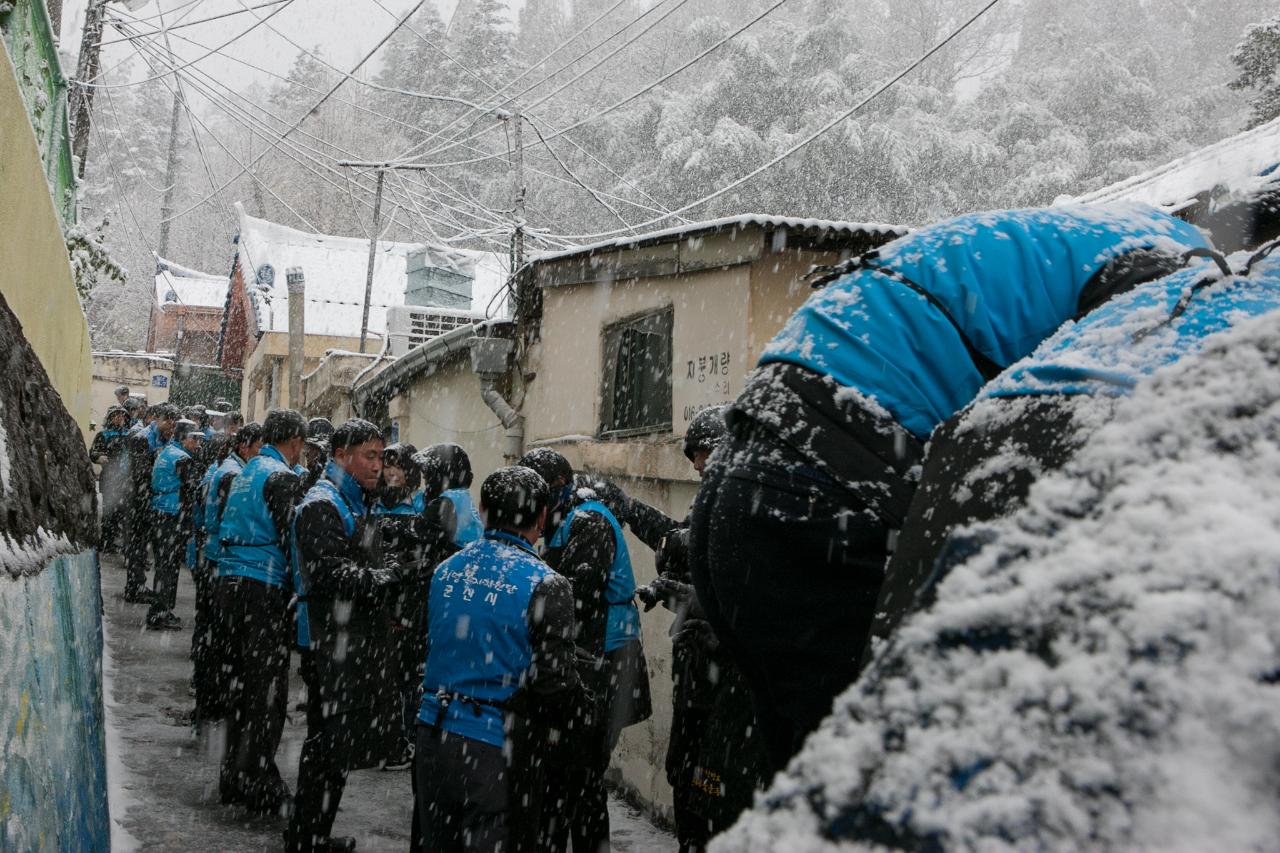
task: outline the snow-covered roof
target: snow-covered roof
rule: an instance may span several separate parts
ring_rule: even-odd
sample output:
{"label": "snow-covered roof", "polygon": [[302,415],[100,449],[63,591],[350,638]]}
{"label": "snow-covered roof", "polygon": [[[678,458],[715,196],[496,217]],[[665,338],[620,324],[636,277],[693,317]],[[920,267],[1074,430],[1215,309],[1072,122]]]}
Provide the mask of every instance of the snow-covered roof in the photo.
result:
{"label": "snow-covered roof", "polygon": [[[306,333],[310,334],[359,338],[370,244],[366,238],[314,234],[248,215],[237,203],[240,228],[237,251],[244,282],[254,308],[259,332],[288,332],[288,304],[286,270],[300,266],[306,278]],[[500,256],[474,251],[428,247],[420,243],[378,241],[367,330],[373,335],[385,335],[387,307],[405,304],[408,255],[426,248],[432,262],[474,277],[473,302],[483,309],[481,299],[497,291],[505,278]]]}
{"label": "snow-covered roof", "polygon": [[1276,677],[1280,599],[1276,581],[1280,539],[1280,419],[1280,317],[1268,314],[1219,335],[1203,352],[1155,373],[1122,401],[1065,468],[1036,482],[1023,509],[984,528],[992,541],[941,581],[934,604],[905,621],[862,679],[835,702],[834,712],[737,825],[711,845],[714,851],[905,849],[1260,849],[1272,846],[1280,825],[1274,802],[1280,775],[1280,690]]}
{"label": "snow-covered roof", "polygon": [[767,228],[781,228],[852,235],[867,234],[895,238],[908,232],[908,227],[881,223],[866,223],[780,216],[753,213],[739,215],[691,223],[647,233],[625,236],[590,244],[534,255],[532,260],[542,262],[584,254],[591,254],[604,250],[624,248],[670,241],[710,231],[757,226]]}
{"label": "snow-covered roof", "polygon": [[1232,197],[1245,194],[1277,179],[1277,175],[1269,171],[1280,162],[1280,117],[1266,124],[1223,140],[1186,156],[1073,200],[1084,203],[1103,203],[1121,200],[1142,202],[1170,210],[1182,209],[1200,193],[1225,189]]}
{"label": "snow-covered roof", "polygon": [[223,308],[225,304],[229,278],[198,271],[185,267],[163,258],[157,257],[154,298],[156,303],[163,309],[168,303],[189,307]]}

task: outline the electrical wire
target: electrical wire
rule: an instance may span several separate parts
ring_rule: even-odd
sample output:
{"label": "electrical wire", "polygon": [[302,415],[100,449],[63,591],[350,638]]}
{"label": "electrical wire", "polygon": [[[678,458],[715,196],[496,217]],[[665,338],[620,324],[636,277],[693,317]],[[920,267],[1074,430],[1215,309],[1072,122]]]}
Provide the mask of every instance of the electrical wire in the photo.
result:
{"label": "electrical wire", "polygon": [[[245,10],[232,10],[221,14],[185,23],[174,23],[162,29],[154,27],[152,32],[142,33],[132,36],[125,36],[117,39],[103,40],[98,43],[99,48],[160,34],[164,32],[172,32],[173,30],[195,26],[239,14],[243,14]],[[286,0],[266,0],[268,1],[252,8],[258,9],[279,4]],[[135,19],[132,23],[140,22]]]}
{"label": "electrical wire", "polygon": [[[282,0],[282,4],[273,9],[265,18],[258,19],[249,27],[217,47],[194,59],[186,62],[169,73],[174,73],[201,61],[223,50],[276,15],[288,8],[296,0]],[[76,85],[97,88],[127,88],[153,81],[160,78],[153,77],[142,80],[116,84],[107,84],[95,82],[103,77],[101,72],[90,80],[83,81],[77,80],[71,82]]]}
{"label": "electrical wire", "polygon": [[[961,34],[1001,1],[990,0],[970,18],[865,98],[777,156],[743,176],[702,198],[681,207],[672,213],[686,213],[733,190],[786,159],[846,120],[852,117]],[[595,234],[573,235],[555,235],[567,240],[582,241],[620,236],[622,231],[614,230]],[[660,217],[639,224],[635,227],[650,227],[670,217]]]}
{"label": "electrical wire", "polygon": [[[417,0],[413,8],[368,52],[356,63],[353,72],[363,66],[383,46],[408,18],[424,5],[427,0]],[[321,107],[346,81],[342,79],[336,84],[283,132],[281,139],[285,138],[299,126],[308,115]],[[170,217],[165,221],[171,221],[184,215],[202,205],[206,199],[202,200],[181,212]],[[244,168],[210,195],[210,198],[218,194],[244,173]],[[272,146],[256,156],[247,166],[252,167],[275,146]]]}

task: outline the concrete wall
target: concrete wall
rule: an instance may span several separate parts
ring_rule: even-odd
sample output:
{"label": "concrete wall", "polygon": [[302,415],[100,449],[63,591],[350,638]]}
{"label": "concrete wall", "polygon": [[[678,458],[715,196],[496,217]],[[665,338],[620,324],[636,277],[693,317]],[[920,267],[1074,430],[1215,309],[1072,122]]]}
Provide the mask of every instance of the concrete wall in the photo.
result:
{"label": "concrete wall", "polygon": [[169,398],[174,366],[172,360],[152,354],[98,352],[93,354],[90,405],[90,413],[92,420],[100,430],[104,421],[105,413],[109,407],[116,404],[115,388],[122,384],[129,386],[131,395],[145,397],[149,403],[166,402]]}
{"label": "concrete wall", "polygon": [[[106,850],[110,848],[102,700],[100,593],[94,552],[43,559],[40,550],[10,545],[13,507],[0,480],[0,533],[10,559],[25,553],[36,563],[15,576],[0,572],[0,851]],[[22,370],[27,391],[44,403],[62,406],[45,426],[78,450],[91,418],[91,365],[88,329],[77,297],[62,234],[36,142],[5,45],[0,41],[0,271],[0,291],[22,333],[8,325],[0,349],[41,364],[48,377],[46,388],[38,370]],[[33,481],[47,493],[43,506],[85,514],[93,511],[80,482],[50,482],[51,474],[30,461],[53,450],[34,441],[33,412],[17,407],[21,395],[7,393],[0,403],[10,427],[0,447],[12,483]],[[82,459],[58,459],[58,466],[75,464],[82,473],[90,470],[86,454]],[[32,520],[56,530],[51,516]]]}
{"label": "concrete wall", "polygon": [[420,449],[433,444],[451,442],[462,446],[470,457],[475,478],[473,494],[478,503],[480,483],[487,475],[505,464],[502,455],[504,431],[496,416],[481,400],[479,379],[472,370],[468,356],[464,352],[437,365],[434,373],[414,384],[407,393],[393,399],[389,405],[389,417],[399,425],[399,439],[413,443]]}
{"label": "concrete wall", "polygon": [[[287,408],[293,405],[289,398],[288,377],[288,334],[281,332],[265,333],[245,360],[240,409],[248,420],[262,420],[269,408]],[[358,350],[358,338],[312,335],[306,335],[304,345],[303,377],[315,370],[329,350]],[[381,345],[380,339],[372,339],[369,348],[376,352]],[[276,404],[272,405],[272,387],[278,380],[278,386],[275,390]],[[279,369],[273,372],[272,366],[279,364]]]}
{"label": "concrete wall", "polygon": [[37,145],[6,49],[0,62],[0,270],[4,271],[0,281],[6,299],[67,408],[86,434],[90,419],[90,342],[88,328],[78,299],[64,241]]}

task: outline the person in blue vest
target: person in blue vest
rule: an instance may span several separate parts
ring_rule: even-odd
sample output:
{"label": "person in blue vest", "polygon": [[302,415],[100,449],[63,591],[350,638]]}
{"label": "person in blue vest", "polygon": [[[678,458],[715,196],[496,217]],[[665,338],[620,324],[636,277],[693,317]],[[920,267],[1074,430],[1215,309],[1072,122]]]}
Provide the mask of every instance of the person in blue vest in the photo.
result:
{"label": "person in blue vest", "polygon": [[157,452],[171,437],[178,418],[177,407],[162,402],[144,409],[142,420],[130,429],[127,439],[130,480],[127,499],[124,551],[126,574],[126,585],[122,597],[126,602],[151,604],[154,600],[154,593],[146,588],[147,558],[151,532],[150,484],[152,470]]}
{"label": "person in blue vest", "polygon": [[180,630],[183,622],[174,612],[181,563],[194,531],[194,520],[199,504],[198,496],[201,470],[196,457],[205,438],[194,421],[181,419],[176,422],[172,438],[158,450],[152,470],[150,484],[151,533],[156,562],[153,584],[154,600],[146,618],[146,627],[151,630]]}
{"label": "person in blue vest", "polygon": [[231,485],[249,461],[257,455],[262,446],[262,426],[252,422],[232,436],[219,436],[227,440],[228,454],[213,464],[202,483],[203,499],[199,522],[204,532],[203,561],[193,575],[196,581],[195,620],[193,627],[191,657],[193,664],[192,684],[195,694],[194,720],[198,723],[222,718],[226,715],[225,690],[220,689],[218,651],[224,641],[219,629],[216,611],[216,593],[219,561],[222,549],[219,537],[219,531]]}
{"label": "person in blue vest", "polygon": [[528,853],[556,848],[538,836],[545,799],[557,796],[542,780],[541,768],[548,763],[554,731],[561,733],[559,750],[578,750],[582,742],[572,732],[587,699],[575,665],[574,597],[570,584],[541,560],[534,549],[546,522],[550,493],[541,475],[527,468],[509,467],[493,472],[481,485],[481,507],[487,522],[484,536],[440,564],[430,581],[427,646],[415,757],[415,814],[412,849],[454,853],[501,850]]}
{"label": "person in blue vest", "polygon": [[392,649],[395,656],[402,710],[402,733],[390,745],[384,770],[406,769],[412,765],[413,736],[421,678],[422,649],[425,644],[425,590],[430,570],[438,559],[425,566],[430,539],[440,539],[439,534],[432,536],[425,513],[428,497],[422,489],[422,472],[416,461],[417,447],[406,442],[388,445],[382,453],[382,471],[370,513],[378,518],[378,531],[383,553],[392,553],[403,571],[404,580],[388,604],[388,627]]}
{"label": "person in blue vest", "polygon": [[123,530],[123,517],[128,507],[129,477],[127,444],[129,413],[123,406],[112,406],[105,415],[103,428],[95,435],[89,451],[90,461],[100,465],[99,488],[102,502],[99,547],[100,553],[112,553],[117,550]]}
{"label": "person in blue vest", "polygon": [[595,850],[609,841],[609,822],[603,777],[622,728],[647,718],[651,712],[648,676],[640,635],[639,611],[633,599],[637,586],[620,521],[590,488],[576,488],[574,472],[566,457],[549,448],[537,448],[526,453],[519,463],[538,472],[549,485],[552,507],[544,530],[545,558],[550,566],[569,580],[573,588],[578,627],[576,642],[582,656],[580,675],[596,699],[593,728],[583,732],[572,763],[547,770],[554,789],[563,792],[563,803],[548,806],[546,831],[550,847],[562,850],[571,838],[574,850]]}
{"label": "person in blue vest", "polygon": [[301,481],[294,469],[302,454],[307,424],[295,410],[272,410],[262,424],[262,448],[231,481],[218,530],[217,573],[215,600],[221,684],[225,684],[226,742],[219,783],[221,801],[261,813],[277,812],[287,805],[290,794],[274,759],[286,717],[293,589],[290,580],[289,550],[293,508],[302,496]]}
{"label": "person in blue vest", "polygon": [[449,539],[456,548],[461,548],[483,537],[484,526],[469,490],[474,478],[469,456],[461,446],[451,443],[441,443],[429,447],[419,453],[415,458],[421,470],[426,494],[438,496],[438,503],[429,512],[447,534]]}
{"label": "person in blue vest", "polygon": [[765,347],[757,367],[726,414],[731,437],[713,459],[695,502],[690,531],[691,566],[698,596],[718,637],[746,675],[774,770],[781,769],[830,709],[834,697],[854,680],[889,554],[914,492],[912,472],[933,429],[968,404],[984,383],[1030,352],[1064,322],[1083,315],[1112,296],[1178,268],[1184,253],[1209,247],[1198,229],[1147,206],[1067,207],[977,213],[928,226],[824,272],[814,293]]}
{"label": "person in blue vest", "polygon": [[890,560],[865,656],[868,661],[906,615],[931,604],[934,587],[951,567],[982,545],[981,536],[954,536],[955,530],[1008,515],[1021,506],[1036,479],[1062,467],[1112,413],[1115,402],[1129,394],[1142,379],[1162,367],[1199,352],[1211,337],[1261,315],[1274,315],[1280,307],[1280,262],[1263,259],[1232,268],[1221,258],[1199,263],[1122,295],[1061,330],[986,386],[972,404],[940,427],[930,445],[919,488],[904,525],[900,548]]}
{"label": "person in blue vest", "polygon": [[330,457],[322,477],[308,492],[296,511],[293,532],[293,577],[299,601],[298,633],[311,652],[303,672],[307,683],[307,735],[302,748],[295,800],[284,838],[287,853],[354,850],[355,839],[331,835],[350,770],[376,766],[386,759],[388,746],[401,731],[395,668],[387,627],[387,602],[402,581],[395,553],[381,551],[377,524],[369,523],[367,510],[379,484],[384,446],[381,430],[367,421],[352,418],[336,428],[330,439]]}

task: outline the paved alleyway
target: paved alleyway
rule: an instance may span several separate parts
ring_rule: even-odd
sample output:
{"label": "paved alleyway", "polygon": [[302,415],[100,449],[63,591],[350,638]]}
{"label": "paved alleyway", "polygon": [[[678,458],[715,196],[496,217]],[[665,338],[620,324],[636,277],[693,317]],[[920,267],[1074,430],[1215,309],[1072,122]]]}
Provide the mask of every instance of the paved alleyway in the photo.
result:
{"label": "paved alleyway", "polygon": [[[113,816],[135,843],[117,846],[156,853],[199,851],[250,853],[280,850],[283,819],[249,819],[243,811],[217,803],[217,737],[198,739],[176,719],[192,702],[188,694],[190,631],[149,632],[142,629],[146,606],[126,604],[118,598],[125,577],[118,557],[104,557],[101,566],[109,663],[107,700],[112,729],[109,733]],[[409,773],[368,770],[351,774],[334,834],[356,836],[360,853],[404,853],[408,848],[411,801]],[[675,841],[618,800],[611,803],[614,851],[645,853],[676,850]],[[304,714],[291,711],[277,759],[292,787],[305,730]],[[188,575],[180,582],[178,612],[187,626],[191,623],[193,589]],[[294,669],[291,678],[290,709],[300,700],[301,682]]]}

